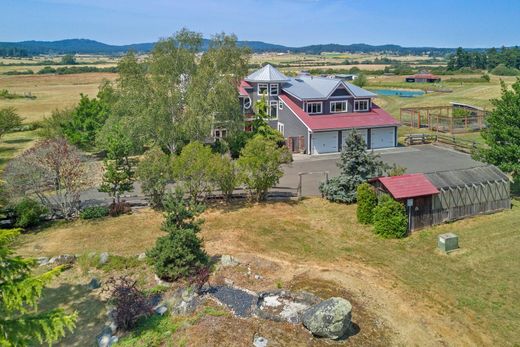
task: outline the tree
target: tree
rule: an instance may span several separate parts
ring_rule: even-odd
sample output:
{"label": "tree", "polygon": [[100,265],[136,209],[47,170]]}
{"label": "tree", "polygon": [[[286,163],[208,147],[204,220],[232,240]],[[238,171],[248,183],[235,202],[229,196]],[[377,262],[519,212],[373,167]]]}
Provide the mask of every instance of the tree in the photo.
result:
{"label": "tree", "polygon": [[359,87],[364,87],[368,82],[367,78],[363,73],[359,73],[357,77],[352,83]]}
{"label": "tree", "polygon": [[407,235],[408,229],[408,221],[404,205],[387,195],[383,195],[378,205],[374,208],[373,215],[374,232],[379,235],[385,238],[401,238]]}
{"label": "tree", "polygon": [[213,169],[212,182],[221,192],[225,200],[229,201],[234,191],[240,183],[240,179],[238,170],[234,161],[229,157],[225,155],[215,155],[212,164]]}
{"label": "tree", "polygon": [[72,116],[73,110],[72,108],[65,108],[61,109],[55,109],[49,117],[44,117],[43,121],[41,122],[41,126],[38,130],[38,135],[45,139],[50,139],[65,138],[64,129],[66,125],[70,120]]}
{"label": "tree", "polygon": [[74,65],[76,64],[76,60],[74,56],[75,55],[69,54],[65,54],[61,59],[61,64],[64,65]]}
{"label": "tree", "polygon": [[107,155],[104,161],[104,167],[105,171],[103,175],[103,181],[98,191],[108,193],[114,200],[115,207],[121,205],[120,196],[123,193],[133,191],[134,173],[133,167],[134,163],[130,158],[132,148],[132,142],[122,129],[116,126],[112,130],[112,135],[105,144],[105,148]]}
{"label": "tree", "polygon": [[160,148],[154,147],[145,153],[144,157],[139,163],[137,170],[137,175],[142,184],[141,189],[148,198],[152,206],[157,207],[161,207],[167,184],[170,180],[172,175],[172,170],[170,157],[163,152]]}
{"label": "tree", "polygon": [[482,132],[482,136],[488,146],[475,153],[477,158],[497,166],[502,170],[511,174],[516,178],[520,177],[520,78],[508,89],[503,81],[502,84],[502,94],[500,98],[491,100],[494,108],[489,114],[486,120],[488,126]]}
{"label": "tree", "polygon": [[212,187],[211,182],[214,170],[212,163],[214,156],[209,146],[206,146],[199,142],[195,141],[190,143],[183,148],[181,153],[173,159],[173,177],[182,183],[182,185],[187,191],[190,196],[193,200],[199,200],[206,194],[210,192]]}
{"label": "tree", "polygon": [[50,345],[64,336],[67,330],[73,331],[77,317],[76,313],[69,314],[60,308],[47,311],[37,311],[37,304],[42,295],[42,291],[49,282],[62,271],[64,267],[56,267],[50,271],[34,275],[32,269],[35,263],[32,259],[25,259],[13,255],[13,251],[8,247],[19,233],[19,230],[0,230],[0,279],[0,310],[2,314],[0,318],[0,346],[23,346],[46,343]]}
{"label": "tree", "polygon": [[260,135],[257,135],[249,140],[241,152],[240,158],[236,161],[239,169],[242,180],[249,191],[251,197],[255,200],[264,200],[267,196],[268,189],[277,184],[283,175],[281,164],[285,162],[288,155],[288,151],[286,147],[278,147],[276,143],[271,140],[267,139]]}
{"label": "tree", "polygon": [[370,184],[366,183],[361,183],[357,188],[357,219],[359,223],[366,224],[371,224],[373,220],[373,213],[374,209],[377,205],[377,197],[376,193],[374,189]]}
{"label": "tree", "polygon": [[17,127],[21,125],[23,119],[18,115],[13,107],[6,108],[0,109],[0,138],[10,131]]}
{"label": "tree", "polygon": [[194,218],[202,212],[199,205],[192,200],[185,201],[183,197],[185,193],[181,190],[177,190],[175,194],[168,194],[165,199],[165,210],[166,218],[162,228],[168,235],[158,238],[154,247],[147,252],[147,256],[154,266],[157,276],[163,279],[172,281],[181,278],[189,277],[195,274],[202,268],[206,267],[209,261],[208,256],[203,248],[202,240],[196,236],[202,222]]}
{"label": "tree", "polygon": [[81,191],[87,187],[89,183],[86,170],[78,150],[64,139],[47,139],[39,142],[34,146],[9,162],[4,172],[7,192],[13,197],[19,197],[35,195],[53,214],[58,214],[65,218],[71,218],[79,211]]}
{"label": "tree", "polygon": [[280,132],[269,125],[268,121],[270,117],[267,112],[267,105],[266,100],[263,95],[262,98],[257,101],[255,106],[256,110],[255,115],[252,126],[254,135],[260,135],[263,137],[276,143],[278,147],[285,147],[285,138]]}
{"label": "tree", "polygon": [[340,159],[337,165],[340,169],[340,175],[331,179],[327,182],[320,184],[320,191],[327,199],[335,202],[352,203],[356,202],[356,190],[359,185],[375,177],[382,176],[387,167],[373,152],[367,152],[365,140],[358,132],[353,130],[347,138],[342,150]]}

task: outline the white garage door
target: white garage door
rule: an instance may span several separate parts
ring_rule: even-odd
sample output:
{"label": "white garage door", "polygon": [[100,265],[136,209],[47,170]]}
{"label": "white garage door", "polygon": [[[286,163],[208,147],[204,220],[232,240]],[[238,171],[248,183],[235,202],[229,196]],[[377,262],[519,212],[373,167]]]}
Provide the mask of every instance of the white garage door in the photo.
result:
{"label": "white garage door", "polygon": [[[356,131],[364,138],[366,145],[367,143],[367,136],[368,130],[366,129],[356,129]],[[344,144],[346,140],[350,134],[352,130],[345,130],[343,131],[342,132],[342,143]]]}
{"label": "white garage door", "polygon": [[384,148],[395,147],[395,128],[391,127],[387,128],[371,128],[371,149]]}
{"label": "white garage door", "polygon": [[318,154],[336,152],[338,151],[338,132],[321,132],[317,133],[312,133],[312,150],[313,154]]}

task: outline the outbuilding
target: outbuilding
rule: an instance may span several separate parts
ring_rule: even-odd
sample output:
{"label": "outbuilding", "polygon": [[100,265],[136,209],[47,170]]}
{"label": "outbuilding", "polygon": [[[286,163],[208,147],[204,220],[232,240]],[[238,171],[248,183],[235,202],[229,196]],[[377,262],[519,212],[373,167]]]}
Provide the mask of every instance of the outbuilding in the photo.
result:
{"label": "outbuilding", "polygon": [[428,173],[405,174],[400,176],[375,178],[372,182],[379,194],[388,194],[396,200],[405,204],[409,218],[409,230],[416,230],[426,227],[485,213],[491,213],[511,208],[510,189],[510,180],[501,170],[492,165],[486,165],[467,169],[444,171],[439,171]]}
{"label": "outbuilding", "polygon": [[430,73],[424,72],[422,72],[417,74],[405,77],[405,82],[414,83],[439,83],[442,79],[438,76]]}

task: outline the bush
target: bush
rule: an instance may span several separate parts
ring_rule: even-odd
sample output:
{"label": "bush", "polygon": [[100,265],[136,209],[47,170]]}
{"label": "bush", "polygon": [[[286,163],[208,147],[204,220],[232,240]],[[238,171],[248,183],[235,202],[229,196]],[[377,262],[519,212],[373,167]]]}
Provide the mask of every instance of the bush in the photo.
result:
{"label": "bush", "polygon": [[502,76],[515,76],[519,75],[520,71],[517,69],[511,67],[507,67],[507,66],[503,64],[500,64],[490,71],[493,75]]}
{"label": "bush", "polygon": [[212,179],[213,183],[221,192],[225,200],[227,201],[232,197],[233,192],[240,183],[238,172],[234,161],[230,158],[226,156],[219,156],[217,155],[213,162],[213,166],[214,170]]}
{"label": "bush", "polygon": [[15,226],[21,228],[26,228],[36,226],[40,224],[42,220],[42,216],[49,211],[41,204],[37,201],[30,198],[25,197],[15,205],[14,210],[16,218]]}
{"label": "bush", "polygon": [[130,213],[131,209],[130,205],[126,202],[124,201],[120,201],[122,202],[114,202],[110,204],[108,210],[109,210],[108,214],[112,217],[116,217],[120,215]]}
{"label": "bush", "polygon": [[408,221],[404,205],[394,200],[389,195],[384,195],[380,200],[378,205],[374,209],[373,216],[374,232],[379,235],[385,238],[401,238],[407,235],[408,228]]}
{"label": "bush", "polygon": [[142,184],[142,190],[147,197],[150,203],[154,207],[161,207],[167,183],[172,178],[170,157],[159,148],[155,147],[146,152],[143,158],[139,163],[137,170],[137,175]]}
{"label": "bush", "polygon": [[369,183],[364,183],[359,185],[357,189],[357,219],[359,223],[366,224],[371,224],[373,221],[373,215],[374,209],[377,205],[377,197],[376,193],[374,189]]}
{"label": "bush", "polygon": [[172,281],[191,276],[208,263],[208,256],[202,247],[202,242],[193,230],[189,229],[180,229],[170,233],[166,236],[159,238],[156,242],[155,247],[148,252],[147,256],[151,261],[155,268],[155,273],[162,279]]}
{"label": "bush", "polygon": [[104,206],[93,206],[91,207],[87,207],[83,209],[80,213],[80,218],[85,220],[102,218],[108,216],[109,212],[108,208]]}
{"label": "bush", "polygon": [[99,261],[96,266],[97,268],[107,272],[114,271],[120,271],[139,267],[143,263],[136,257],[127,257],[116,255],[110,255],[107,262],[103,264],[99,264]]}

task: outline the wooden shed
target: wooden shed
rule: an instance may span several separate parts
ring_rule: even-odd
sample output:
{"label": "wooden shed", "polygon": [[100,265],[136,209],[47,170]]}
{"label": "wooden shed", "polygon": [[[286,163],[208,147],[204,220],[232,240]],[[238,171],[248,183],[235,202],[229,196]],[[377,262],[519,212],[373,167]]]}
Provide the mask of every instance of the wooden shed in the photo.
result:
{"label": "wooden shed", "polygon": [[382,177],[373,181],[373,185],[377,188],[378,192],[389,194],[395,199],[404,203],[407,208],[409,219],[409,229],[414,230],[475,215],[503,210],[511,208],[510,189],[510,182],[508,177],[496,167],[491,165],[486,165],[467,169],[431,172],[423,174],[410,174],[392,177]]}

